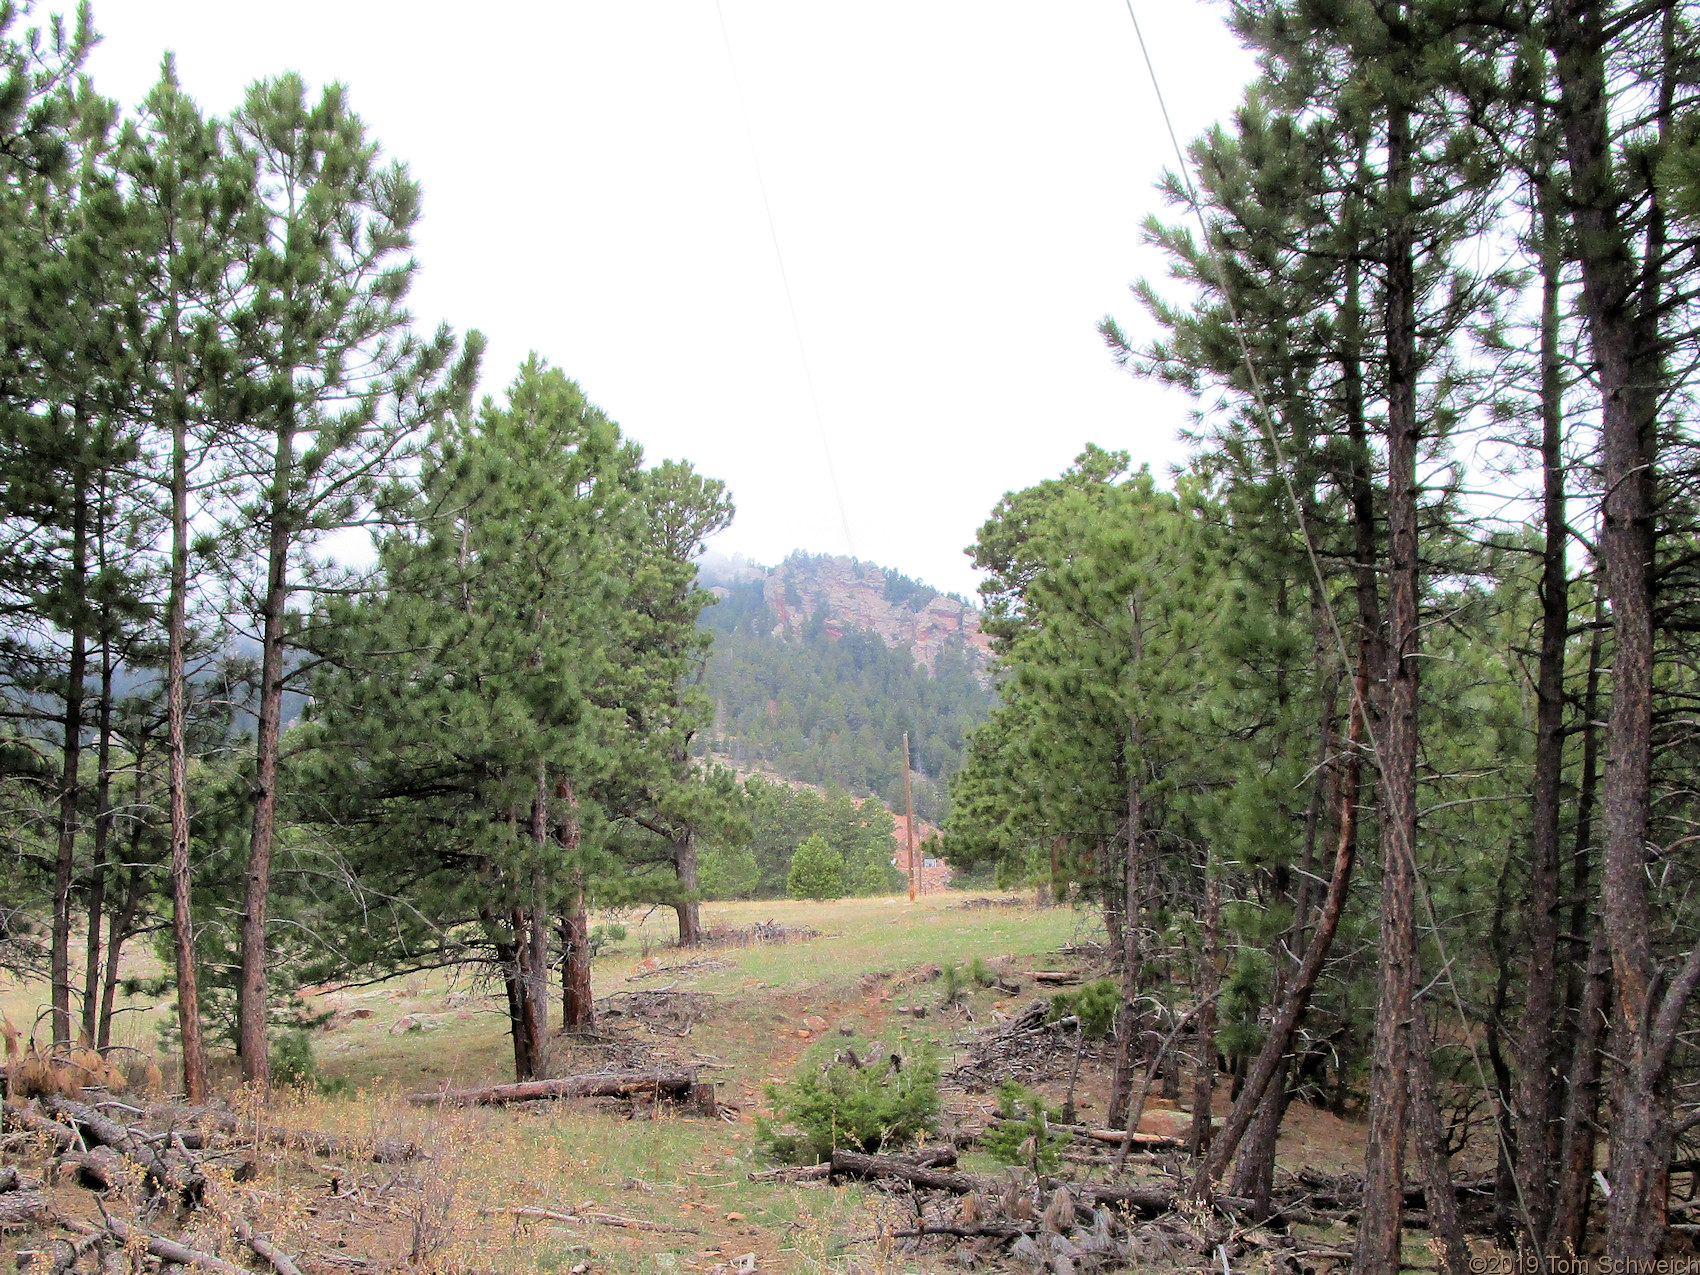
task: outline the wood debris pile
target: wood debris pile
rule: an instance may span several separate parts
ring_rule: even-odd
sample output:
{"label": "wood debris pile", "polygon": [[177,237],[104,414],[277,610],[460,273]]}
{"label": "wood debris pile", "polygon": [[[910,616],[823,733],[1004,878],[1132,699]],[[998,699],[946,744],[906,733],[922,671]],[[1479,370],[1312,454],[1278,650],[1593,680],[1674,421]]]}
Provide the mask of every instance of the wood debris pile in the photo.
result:
{"label": "wood debris pile", "polygon": [[1011,1168],[997,1176],[979,1177],[918,1165],[914,1157],[862,1155],[838,1151],[826,1167],[831,1178],[859,1178],[908,1203],[906,1208],[893,1211],[869,1240],[905,1254],[947,1254],[964,1269],[996,1266],[1071,1275],[1142,1268],[1159,1263],[1198,1268],[1231,1265],[1259,1257],[1271,1272],[1312,1271],[1314,1258],[1343,1258],[1343,1252],[1302,1246],[1298,1239],[1246,1221],[1250,1201],[1219,1198],[1214,1208],[1191,1203],[1173,1186],[1070,1182]]}
{"label": "wood debris pile", "polygon": [[950,1073],[953,1080],[969,1093],[987,1092],[1012,1079],[1030,1083],[1051,1078],[1072,1059],[1075,1043],[1073,1034],[1057,1024],[1047,1023],[1051,1003],[1037,998],[1012,1015],[974,1035],[963,1058]]}

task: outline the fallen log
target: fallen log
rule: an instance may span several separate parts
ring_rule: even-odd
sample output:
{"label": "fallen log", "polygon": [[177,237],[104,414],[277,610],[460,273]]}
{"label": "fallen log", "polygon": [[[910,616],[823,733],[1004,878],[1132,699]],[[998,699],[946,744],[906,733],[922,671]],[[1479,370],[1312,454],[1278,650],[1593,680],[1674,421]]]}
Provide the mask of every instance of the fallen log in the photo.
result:
{"label": "fallen log", "polygon": [[48,1112],[72,1122],[83,1131],[85,1137],[139,1162],[150,1181],[160,1188],[170,1187],[181,1191],[186,1199],[197,1200],[205,1188],[205,1178],[193,1167],[173,1165],[128,1127],[112,1120],[91,1106],[57,1096],[49,1096],[46,1100]]}
{"label": "fallen log", "polygon": [[97,1190],[112,1190],[131,1185],[133,1177],[122,1154],[108,1147],[98,1144],[87,1152],[70,1149],[61,1152],[57,1161],[59,1165],[74,1172],[80,1185]]}
{"label": "fallen log", "polygon": [[[102,1233],[87,1234],[73,1242],[55,1236],[50,1242],[55,1246],[53,1250],[19,1250],[17,1257],[19,1271],[33,1272],[45,1269],[49,1275],[67,1275],[87,1253],[99,1243]],[[44,1262],[49,1256],[52,1260]]]}
{"label": "fallen log", "polygon": [[417,1143],[398,1139],[378,1139],[371,1141],[347,1135],[262,1125],[256,1130],[254,1121],[220,1108],[172,1105],[147,1109],[147,1118],[165,1120],[190,1148],[203,1150],[204,1140],[198,1131],[209,1128],[240,1138],[257,1136],[258,1141],[307,1151],[328,1158],[367,1159],[376,1163],[402,1163],[419,1157],[422,1153]]}
{"label": "fallen log", "polygon": [[30,1103],[7,1101],[4,1106],[4,1112],[7,1123],[17,1130],[48,1137],[61,1149],[75,1147],[78,1141],[75,1130],[43,1115]]}
{"label": "fallen log", "polygon": [[271,1266],[277,1275],[303,1275],[293,1260],[279,1250],[266,1238],[255,1233],[245,1217],[238,1213],[232,1217],[233,1227],[238,1238],[252,1251]]}
{"label": "fallen log", "polygon": [[1036,970],[1029,972],[1029,976],[1037,983],[1051,986],[1079,984],[1082,980],[1079,971],[1065,970]]}
{"label": "fallen log", "polygon": [[847,1176],[872,1180],[883,1179],[898,1179],[918,1186],[961,1194],[970,1194],[984,1188],[985,1184],[969,1175],[946,1172],[922,1166],[902,1157],[890,1155],[873,1155],[844,1151],[834,1151],[829,1161],[830,1177]]}
{"label": "fallen log", "polygon": [[27,1190],[17,1190],[0,1195],[0,1229],[37,1226],[48,1217],[48,1208],[46,1196],[41,1191]]}
{"label": "fallen log", "polygon": [[[1128,1136],[1123,1130],[1107,1129],[1047,1120],[1047,1128],[1052,1131],[1068,1133],[1078,1137],[1119,1147]],[[1182,1139],[1162,1135],[1136,1132],[1132,1137],[1132,1144],[1135,1149],[1153,1152],[1182,1149],[1186,1145]],[[1002,1119],[994,1115],[994,1126]]]}
{"label": "fallen log", "polygon": [[622,1097],[651,1093],[679,1100],[687,1099],[697,1082],[696,1069],[626,1073],[598,1073],[569,1077],[503,1084],[475,1088],[417,1093],[408,1096],[409,1103],[416,1105],[497,1105],[517,1102],[584,1097]]}
{"label": "fallen log", "polygon": [[20,1186],[18,1171],[14,1165],[0,1166],[0,1193],[10,1192],[18,1190]]}
{"label": "fallen log", "polygon": [[829,1177],[831,1172],[831,1163],[821,1163],[816,1165],[802,1166],[786,1166],[764,1171],[754,1171],[747,1175],[748,1180],[754,1182],[788,1182],[792,1183],[823,1180]]}
{"label": "fallen log", "polygon": [[59,1225],[86,1235],[108,1234],[117,1241],[117,1247],[129,1246],[134,1236],[143,1239],[148,1253],[166,1262],[171,1262],[197,1270],[209,1271],[217,1275],[253,1275],[247,1269],[210,1254],[191,1249],[175,1241],[136,1228],[116,1219],[108,1218],[104,1228],[94,1226],[79,1219],[61,1215],[54,1219]]}
{"label": "fallen log", "polygon": [[648,1220],[600,1212],[573,1214],[529,1206],[510,1206],[501,1208],[485,1208],[479,1210],[482,1215],[507,1215],[522,1218],[554,1221],[576,1225],[591,1224],[661,1233],[700,1234],[700,1228],[653,1222]]}

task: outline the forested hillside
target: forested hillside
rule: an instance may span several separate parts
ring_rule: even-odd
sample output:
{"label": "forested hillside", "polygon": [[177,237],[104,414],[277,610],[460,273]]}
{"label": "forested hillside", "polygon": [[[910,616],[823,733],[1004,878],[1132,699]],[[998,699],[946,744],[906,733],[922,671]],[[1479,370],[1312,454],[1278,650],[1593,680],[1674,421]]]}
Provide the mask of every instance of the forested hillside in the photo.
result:
{"label": "forested hillside", "polygon": [[701,619],[715,639],[703,686],[714,703],[714,727],[699,738],[698,748],[742,769],[765,769],[785,778],[880,798],[900,813],[903,808],[903,734],[908,733],[916,816],[937,824],[948,812],[948,779],[961,765],[965,738],[987,716],[992,700],[976,615],[970,608],[898,573],[841,559],[794,555],[773,571],[710,569],[702,575],[719,600]]}

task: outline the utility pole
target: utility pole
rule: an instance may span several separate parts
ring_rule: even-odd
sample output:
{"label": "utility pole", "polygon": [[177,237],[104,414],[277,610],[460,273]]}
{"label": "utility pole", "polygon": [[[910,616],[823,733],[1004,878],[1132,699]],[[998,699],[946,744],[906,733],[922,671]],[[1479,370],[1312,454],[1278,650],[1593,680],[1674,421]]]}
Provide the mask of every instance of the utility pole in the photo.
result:
{"label": "utility pole", "polygon": [[920,875],[915,856],[914,827],[914,819],[911,788],[908,735],[906,731],[903,735],[904,784],[906,819],[907,862],[909,879],[909,898],[912,903],[916,900]]}

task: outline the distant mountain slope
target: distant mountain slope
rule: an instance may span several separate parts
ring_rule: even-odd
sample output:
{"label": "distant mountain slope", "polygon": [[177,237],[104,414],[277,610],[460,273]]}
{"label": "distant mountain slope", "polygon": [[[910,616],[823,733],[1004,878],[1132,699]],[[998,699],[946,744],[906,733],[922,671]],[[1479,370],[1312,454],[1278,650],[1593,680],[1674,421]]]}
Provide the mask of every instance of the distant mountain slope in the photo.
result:
{"label": "distant mountain slope", "polygon": [[702,623],[715,633],[715,647],[704,681],[716,704],[716,720],[702,748],[743,766],[768,768],[787,778],[880,797],[897,812],[902,810],[902,734],[909,731],[917,817],[938,823],[948,811],[947,778],[960,765],[965,737],[986,715],[992,703],[985,642],[973,607],[890,570],[848,559],[796,554],[772,570],[741,562],[706,561],[700,575],[721,601],[706,611]]}

